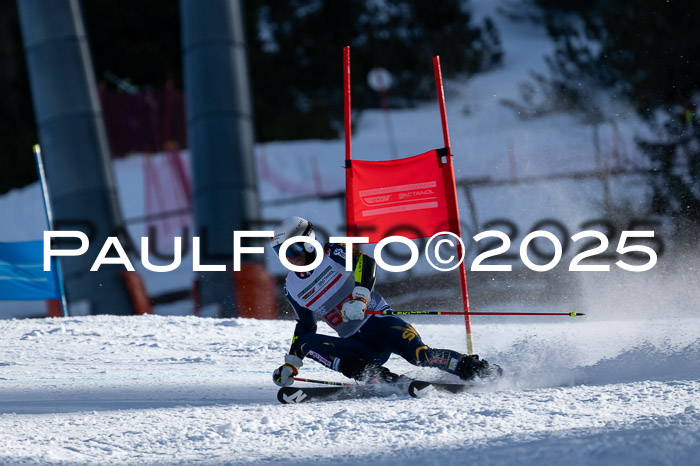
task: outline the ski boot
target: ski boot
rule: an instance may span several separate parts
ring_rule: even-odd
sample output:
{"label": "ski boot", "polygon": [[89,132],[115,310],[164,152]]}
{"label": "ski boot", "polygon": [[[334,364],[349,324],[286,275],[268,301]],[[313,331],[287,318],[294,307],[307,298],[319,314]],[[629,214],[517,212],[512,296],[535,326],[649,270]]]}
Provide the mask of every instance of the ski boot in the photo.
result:
{"label": "ski boot", "polygon": [[478,355],[463,355],[458,361],[454,372],[463,380],[470,380],[476,377],[483,378],[487,378],[497,376],[501,376],[503,372],[500,366],[490,364],[485,360],[481,360]]}

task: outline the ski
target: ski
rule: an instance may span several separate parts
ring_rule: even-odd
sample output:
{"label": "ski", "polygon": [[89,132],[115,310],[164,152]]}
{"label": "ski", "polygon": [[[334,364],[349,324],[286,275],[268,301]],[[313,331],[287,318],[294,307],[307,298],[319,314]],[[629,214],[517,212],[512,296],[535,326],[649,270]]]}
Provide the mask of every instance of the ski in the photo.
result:
{"label": "ski", "polygon": [[277,395],[278,401],[284,404],[296,404],[324,400],[329,401],[345,399],[372,397],[385,397],[397,394],[405,394],[406,384],[389,384],[382,383],[377,384],[313,387],[298,387],[292,386],[279,388]]}
{"label": "ski", "polygon": [[408,392],[411,397],[418,398],[422,398],[435,391],[454,393],[460,393],[468,390],[474,387],[474,384],[462,383],[452,383],[434,382],[418,380],[414,380],[409,385]]}
{"label": "ski", "polygon": [[385,383],[354,385],[311,387],[304,386],[300,387],[296,386],[283,387],[279,389],[277,395],[278,401],[284,404],[294,404],[325,400],[326,401],[371,397],[387,397],[393,395],[403,395],[407,393],[414,398],[422,398],[434,392],[460,393],[471,390],[477,385],[469,383],[454,383],[405,379],[399,383]]}
{"label": "ski", "polygon": [[345,387],[340,386],[318,387],[291,387],[283,387],[278,390],[277,397],[278,401],[284,404],[294,404],[306,402],[320,398],[327,399],[345,391]]}

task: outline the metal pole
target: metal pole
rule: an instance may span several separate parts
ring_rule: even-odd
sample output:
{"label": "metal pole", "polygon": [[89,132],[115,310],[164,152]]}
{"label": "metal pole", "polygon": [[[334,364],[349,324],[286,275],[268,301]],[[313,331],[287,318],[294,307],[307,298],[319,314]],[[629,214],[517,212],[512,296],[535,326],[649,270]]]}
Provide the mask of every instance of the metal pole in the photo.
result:
{"label": "metal pole", "polygon": [[321,384],[325,385],[338,386],[356,386],[357,384],[342,382],[328,381],[313,379],[298,377],[294,377],[293,380],[298,381]]}
{"label": "metal pole", "polygon": [[[273,290],[267,288],[269,277],[261,277],[259,290],[241,290],[241,274],[234,279],[231,265],[233,257],[233,230],[244,230],[261,223],[254,155],[254,138],[253,115],[247,60],[242,8],[239,0],[208,0],[205,4],[197,0],[180,0],[184,77],[189,145],[192,155],[194,224],[197,235],[202,237],[202,263],[210,270],[198,272],[201,306],[218,309],[222,317],[236,317],[247,311],[241,300],[261,291],[266,295],[275,296]],[[249,255],[242,266],[265,276],[264,258],[260,255]]]}
{"label": "metal pole", "polygon": [[532,313],[510,312],[468,312],[470,313],[447,311],[392,311],[365,311],[365,314],[374,315],[477,315],[500,316],[565,316],[576,317],[586,315],[583,313],[574,312],[568,313]]}
{"label": "metal pole", "polygon": [[89,271],[107,237],[118,235],[123,227],[105,129],[83,20],[78,0],[18,0],[17,4],[32,94],[35,117],[38,128],[48,193],[51,202],[54,228],[65,230],[82,230],[90,236],[90,246],[87,252],[80,256],[65,258],[61,261],[67,296],[71,305],[78,302],[86,305],[86,312],[94,314],[134,314],[134,308],[123,277],[124,267],[120,265],[102,265],[98,271]]}

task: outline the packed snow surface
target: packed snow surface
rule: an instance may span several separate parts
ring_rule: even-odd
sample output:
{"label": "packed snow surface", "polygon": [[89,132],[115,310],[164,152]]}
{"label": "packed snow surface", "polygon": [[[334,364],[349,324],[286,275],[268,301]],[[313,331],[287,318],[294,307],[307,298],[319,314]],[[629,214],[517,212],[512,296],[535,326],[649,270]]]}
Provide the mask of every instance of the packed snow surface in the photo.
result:
{"label": "packed snow surface", "polygon": [[[476,346],[482,356],[505,367],[505,376],[495,384],[483,383],[475,391],[456,395],[436,394],[420,400],[397,394],[392,397],[279,405],[270,373],[284,360],[294,322],[162,316],[94,316],[81,318],[0,320],[4,343],[0,369],[0,464],[227,464],[270,463],[287,464],[619,464],[696,464],[700,453],[700,319],[684,318],[630,321],[571,319],[564,323],[510,323],[475,325]],[[427,344],[464,350],[464,328],[458,319],[439,320],[423,318],[413,322]],[[414,367],[394,356],[387,365],[395,371],[422,378],[450,379],[435,369]],[[343,381],[342,376],[308,360],[300,372],[302,376]]]}

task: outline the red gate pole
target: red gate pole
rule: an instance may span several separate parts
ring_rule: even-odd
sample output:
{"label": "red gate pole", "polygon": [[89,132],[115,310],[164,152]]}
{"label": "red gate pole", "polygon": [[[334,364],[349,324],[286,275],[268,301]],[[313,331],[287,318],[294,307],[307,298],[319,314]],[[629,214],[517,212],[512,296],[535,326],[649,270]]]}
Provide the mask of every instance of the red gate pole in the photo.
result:
{"label": "red gate pole", "polygon": [[346,45],[343,49],[343,84],[344,106],[345,153],[346,195],[346,234],[349,236],[355,236],[355,228],[352,222],[353,205],[352,196],[352,179],[351,162],[352,158],[351,151],[351,114],[350,71],[350,47]]}
{"label": "red gate pole", "polygon": [[[433,61],[439,107],[443,132],[444,144],[448,154],[446,163],[450,168],[452,193],[448,193],[448,202],[452,202],[457,220],[452,225],[453,232],[461,238],[461,228],[459,220],[459,211],[457,202],[455,181],[454,176],[454,169],[452,163],[452,155],[450,143],[449,131],[447,121],[444,92],[439,56],[434,56]],[[467,350],[470,355],[474,354],[473,340],[470,317],[470,312],[466,273],[465,261],[464,260],[459,268],[466,333]],[[457,246],[458,257],[461,257],[465,253],[460,242]]]}
{"label": "red gate pole", "polygon": [[344,116],[345,138],[345,156],[346,160],[351,160],[351,105],[350,82],[350,47],[346,45],[343,49],[343,83],[344,105]]}

